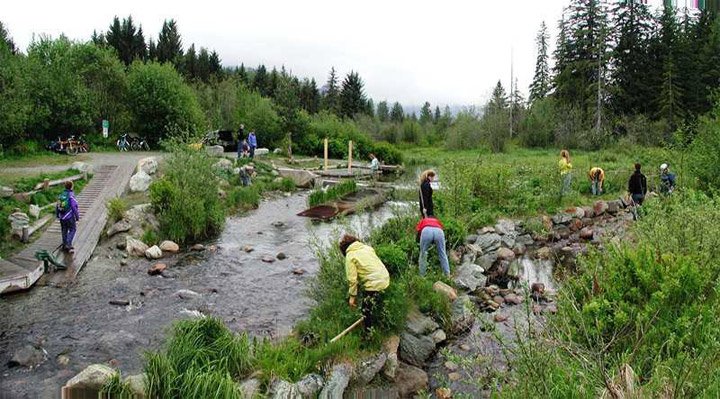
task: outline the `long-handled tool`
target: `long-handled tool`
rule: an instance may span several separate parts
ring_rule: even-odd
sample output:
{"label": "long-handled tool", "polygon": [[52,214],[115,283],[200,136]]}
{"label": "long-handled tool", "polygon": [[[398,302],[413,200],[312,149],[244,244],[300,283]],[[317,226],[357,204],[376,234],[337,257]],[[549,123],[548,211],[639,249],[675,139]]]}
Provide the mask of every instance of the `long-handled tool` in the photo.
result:
{"label": "long-handled tool", "polygon": [[[67,269],[67,266],[60,262],[56,260],[54,256],[46,250],[39,250],[34,253],[35,258],[44,262],[44,272],[47,273],[50,269],[51,264],[53,271],[59,270],[63,270]],[[60,247],[59,245],[53,252],[57,251]]]}
{"label": "long-handled tool", "polygon": [[337,341],[346,335],[354,329],[364,321],[365,317],[366,316],[363,316],[360,318],[350,326],[343,331],[339,334],[330,340],[330,343],[333,343]]}

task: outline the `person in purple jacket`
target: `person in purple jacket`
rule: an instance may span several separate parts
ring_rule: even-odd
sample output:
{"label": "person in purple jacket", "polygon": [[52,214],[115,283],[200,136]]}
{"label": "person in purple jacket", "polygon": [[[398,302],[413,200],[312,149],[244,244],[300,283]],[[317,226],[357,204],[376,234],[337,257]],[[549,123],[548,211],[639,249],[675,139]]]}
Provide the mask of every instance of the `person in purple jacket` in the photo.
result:
{"label": "person in purple jacket", "polygon": [[60,220],[62,235],[62,248],[70,253],[74,253],[73,241],[76,231],[76,223],[80,220],[80,216],[78,208],[78,204],[73,191],[73,181],[69,181],[65,183],[65,189],[58,199],[58,202],[56,206],[56,215]]}
{"label": "person in purple jacket", "polygon": [[250,149],[250,159],[254,159],[255,151],[257,147],[257,139],[254,131],[250,131],[248,138],[248,142]]}

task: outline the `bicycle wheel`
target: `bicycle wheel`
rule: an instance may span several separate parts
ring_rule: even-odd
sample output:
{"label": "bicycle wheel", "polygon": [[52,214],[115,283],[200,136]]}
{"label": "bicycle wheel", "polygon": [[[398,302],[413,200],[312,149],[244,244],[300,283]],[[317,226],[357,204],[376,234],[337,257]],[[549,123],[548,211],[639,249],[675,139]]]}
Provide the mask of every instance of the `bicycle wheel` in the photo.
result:
{"label": "bicycle wheel", "polygon": [[140,150],[140,146],[138,142],[136,141],[132,141],[130,145],[130,149],[133,151],[138,151]]}
{"label": "bicycle wheel", "polygon": [[143,149],[146,151],[150,151],[150,148],[147,142],[143,142]]}
{"label": "bicycle wheel", "polygon": [[77,155],[78,151],[78,146],[74,144],[68,144],[66,148],[66,153],[69,155]]}

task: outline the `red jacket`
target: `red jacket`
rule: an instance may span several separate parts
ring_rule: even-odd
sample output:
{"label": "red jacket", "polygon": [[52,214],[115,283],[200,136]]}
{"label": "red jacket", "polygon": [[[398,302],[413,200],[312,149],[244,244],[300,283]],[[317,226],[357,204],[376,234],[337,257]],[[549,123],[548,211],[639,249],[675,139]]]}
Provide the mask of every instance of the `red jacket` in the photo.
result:
{"label": "red jacket", "polygon": [[419,233],[426,227],[434,227],[438,228],[443,229],[443,226],[439,220],[433,217],[428,217],[420,220],[416,227],[416,231]]}

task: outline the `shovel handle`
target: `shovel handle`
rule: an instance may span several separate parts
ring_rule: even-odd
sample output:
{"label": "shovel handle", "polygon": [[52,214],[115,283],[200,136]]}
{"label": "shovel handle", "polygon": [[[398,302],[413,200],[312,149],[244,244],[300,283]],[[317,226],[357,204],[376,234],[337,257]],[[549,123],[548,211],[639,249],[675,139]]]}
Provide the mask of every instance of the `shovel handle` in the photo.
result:
{"label": "shovel handle", "polygon": [[364,321],[365,317],[363,316],[360,318],[350,326],[343,331],[335,337],[330,340],[330,344],[335,342],[341,338],[346,335]]}

